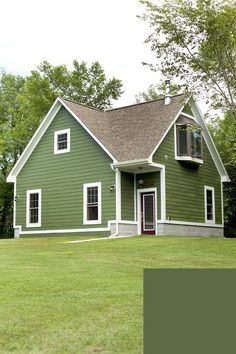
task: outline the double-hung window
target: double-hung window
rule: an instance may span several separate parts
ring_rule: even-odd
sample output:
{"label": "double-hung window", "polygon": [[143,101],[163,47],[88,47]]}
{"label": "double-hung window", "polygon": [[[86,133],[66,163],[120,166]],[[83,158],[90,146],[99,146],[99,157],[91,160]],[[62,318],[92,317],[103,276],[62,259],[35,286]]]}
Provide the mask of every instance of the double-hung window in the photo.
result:
{"label": "double-hung window", "polygon": [[54,154],[59,154],[63,153],[70,152],[70,129],[63,129],[65,130],[55,131],[54,134]]}
{"label": "double-hung window", "polygon": [[95,182],[97,183],[92,183],[84,184],[83,189],[83,223],[86,224],[100,224],[101,222],[101,182]]}
{"label": "double-hung window", "polygon": [[27,191],[26,214],[26,226],[29,227],[40,227],[41,225],[41,189],[36,189],[34,190],[29,190]]}
{"label": "double-hung window", "polygon": [[215,223],[215,197],[214,188],[212,187],[206,186],[204,187],[204,191],[205,197],[204,195],[205,201],[205,222],[208,223]]}

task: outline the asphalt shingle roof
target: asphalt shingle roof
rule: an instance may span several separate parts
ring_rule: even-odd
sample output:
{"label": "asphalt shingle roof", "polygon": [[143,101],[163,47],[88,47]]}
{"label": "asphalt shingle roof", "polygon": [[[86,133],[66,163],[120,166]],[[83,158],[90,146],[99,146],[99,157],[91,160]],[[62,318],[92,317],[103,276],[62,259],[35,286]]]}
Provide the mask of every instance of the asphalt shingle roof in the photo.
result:
{"label": "asphalt shingle roof", "polygon": [[97,110],[65,99],[62,99],[65,104],[86,126],[117,160],[117,162],[140,159],[147,159],[161,140],[163,136],[183,106],[186,100],[186,94],[172,96],[170,105],[164,105],[164,98],[162,99],[104,111]]}

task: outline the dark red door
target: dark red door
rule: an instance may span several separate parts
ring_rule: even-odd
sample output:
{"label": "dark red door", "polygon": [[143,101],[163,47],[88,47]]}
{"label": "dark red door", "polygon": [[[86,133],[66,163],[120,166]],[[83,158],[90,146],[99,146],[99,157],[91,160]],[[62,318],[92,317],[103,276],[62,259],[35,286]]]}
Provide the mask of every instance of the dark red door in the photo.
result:
{"label": "dark red door", "polygon": [[154,192],[144,192],[146,193],[141,193],[141,230],[142,234],[149,234],[154,235],[155,233],[155,203]]}

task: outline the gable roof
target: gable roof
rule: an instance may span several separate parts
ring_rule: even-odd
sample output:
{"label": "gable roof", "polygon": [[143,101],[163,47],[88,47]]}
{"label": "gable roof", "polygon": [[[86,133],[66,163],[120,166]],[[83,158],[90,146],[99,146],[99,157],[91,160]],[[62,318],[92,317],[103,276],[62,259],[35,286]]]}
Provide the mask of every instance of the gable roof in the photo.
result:
{"label": "gable roof", "polygon": [[96,110],[90,108],[64,99],[62,100],[65,104],[75,115],[81,119],[86,126],[110,152],[114,156],[117,161],[137,160],[142,159],[148,159],[154,148],[159,142],[174,119],[181,110],[186,100],[186,95],[177,95],[172,97],[170,105],[164,105],[164,99],[157,100],[109,110],[104,112]]}
{"label": "gable roof", "polygon": [[[158,100],[136,104],[120,108],[103,111],[83,105],[61,98],[57,99],[35,133],[7,178],[7,182],[14,182],[16,177],[37,145],[52,121],[61,107],[65,108],[110,157],[114,163],[136,160],[150,160],[153,154],[161,143],[170,129],[178,118],[186,102],[190,101],[190,96],[185,94],[172,96],[170,104],[164,105],[164,98]],[[220,174],[227,180],[228,176],[211,138],[207,138],[208,147],[212,153],[216,166]],[[198,122],[205,127],[205,123],[200,113],[198,113]],[[198,107],[193,106],[198,112]]]}

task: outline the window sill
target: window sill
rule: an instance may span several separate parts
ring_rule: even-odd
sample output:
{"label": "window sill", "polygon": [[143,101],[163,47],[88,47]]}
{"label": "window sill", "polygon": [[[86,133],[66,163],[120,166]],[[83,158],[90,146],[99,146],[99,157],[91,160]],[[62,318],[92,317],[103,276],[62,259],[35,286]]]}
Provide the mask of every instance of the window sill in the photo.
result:
{"label": "window sill", "polygon": [[189,156],[176,156],[176,158],[175,159],[179,161],[182,161],[194,164],[198,164],[199,165],[203,164],[203,160],[198,158],[196,158]]}
{"label": "window sill", "polygon": [[86,219],[83,223],[83,225],[97,225],[101,224],[101,221],[99,220],[94,220],[88,221],[90,220],[87,221]]}

